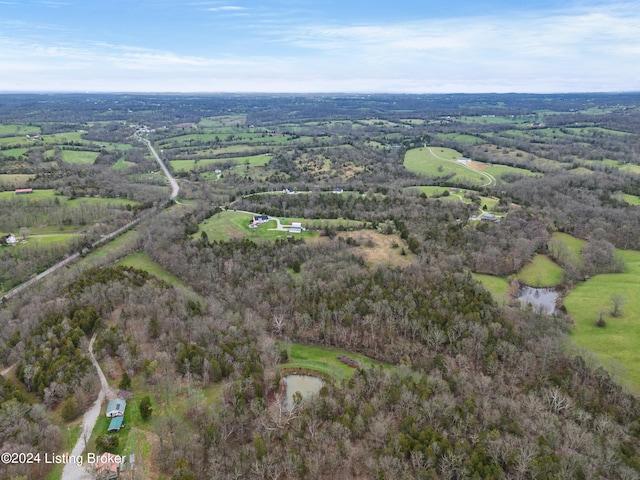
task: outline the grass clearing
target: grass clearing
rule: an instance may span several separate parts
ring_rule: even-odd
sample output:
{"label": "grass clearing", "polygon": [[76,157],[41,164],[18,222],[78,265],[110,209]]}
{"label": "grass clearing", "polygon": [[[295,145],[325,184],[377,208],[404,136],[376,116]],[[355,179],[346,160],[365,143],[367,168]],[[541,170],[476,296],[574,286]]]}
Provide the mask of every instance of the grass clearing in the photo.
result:
{"label": "grass clearing", "polygon": [[147,272],[162,280],[174,286],[186,286],[180,279],[169,272],[157,263],[145,252],[136,252],[136,253],[129,255],[115,264],[117,266],[126,266],[136,268]]}
{"label": "grass clearing", "polygon": [[491,275],[472,273],[474,279],[482,284],[486,290],[490,292],[497,303],[502,305],[509,304],[512,300],[508,293],[509,291],[509,282],[506,277],[499,277]]}
{"label": "grass clearing", "polygon": [[337,356],[341,354],[359,361],[363,367],[383,366],[383,364],[374,361],[365,356],[338,349],[326,347],[311,346],[295,343],[286,343],[282,344],[288,351],[289,361],[279,367],[286,369],[300,369],[317,371],[339,382],[343,380],[347,380],[355,373],[355,369],[346,365],[338,360]]}
{"label": "grass clearing", "polygon": [[[565,297],[564,304],[574,321],[572,332],[572,339],[578,346],[586,348],[597,354],[604,365],[614,376],[618,376],[635,394],[640,394],[640,358],[638,354],[640,347],[640,296],[637,291],[640,280],[640,252],[618,250],[617,252],[627,264],[625,273],[596,275],[581,283]],[[610,316],[613,295],[621,295],[625,301],[620,318],[614,318]],[[602,328],[595,325],[601,311],[605,313],[606,326]]]}
{"label": "grass clearing", "polygon": [[521,269],[517,276],[519,281],[529,286],[538,288],[553,287],[559,285],[562,280],[563,272],[561,267],[544,255],[535,255],[531,262]]}
{"label": "grass clearing", "polygon": [[128,167],[134,165],[134,163],[126,161],[124,157],[120,157],[117,161],[111,168],[115,170],[120,170]]}
{"label": "grass clearing", "polygon": [[360,230],[353,232],[339,232],[338,237],[344,239],[350,238],[356,241],[360,245],[348,247],[355,253],[364,259],[368,264],[377,265],[388,265],[405,267],[411,265],[414,256],[409,250],[405,241],[395,234],[391,235],[385,235],[377,231],[371,230]]}

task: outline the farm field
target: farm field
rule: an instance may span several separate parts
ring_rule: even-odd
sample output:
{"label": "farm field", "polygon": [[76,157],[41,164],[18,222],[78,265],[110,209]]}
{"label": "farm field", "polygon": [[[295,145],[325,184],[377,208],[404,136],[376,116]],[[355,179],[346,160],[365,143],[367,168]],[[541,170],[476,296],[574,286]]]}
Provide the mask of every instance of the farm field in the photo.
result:
{"label": "farm field", "polygon": [[19,148],[13,148],[4,150],[0,150],[0,154],[11,157],[18,158],[30,150],[27,148],[21,147]]}
{"label": "farm field", "polygon": [[426,148],[422,147],[417,149],[409,150],[406,154],[405,159],[403,164],[407,170],[420,174],[435,177],[440,177],[454,175],[447,181],[458,183],[474,185],[482,185],[487,184],[487,178],[477,171],[467,168],[461,164],[455,161],[463,156],[454,150],[440,147]]}
{"label": "farm field", "polygon": [[[637,291],[640,280],[640,252],[628,251],[617,251],[627,264],[625,273],[596,275],[577,285],[564,299],[564,304],[574,323],[572,330],[572,339],[578,346],[583,347],[597,354],[609,371],[620,377],[636,394],[640,394],[640,360],[637,353],[640,348],[640,331],[637,327],[640,323],[640,296]],[[612,307],[612,295],[620,295],[625,299],[620,318],[613,318],[610,314]],[[600,313],[604,312],[606,326],[602,328],[595,325]]]}
{"label": "farm field", "polygon": [[195,160],[174,160],[170,161],[171,166],[173,167],[175,171],[191,171],[200,168],[205,168],[211,165],[232,163],[239,166],[248,165],[254,167],[267,165],[271,157],[270,153],[258,155],[237,157],[222,158]]}
{"label": "farm field", "polygon": [[70,163],[82,165],[92,165],[95,161],[99,154],[95,152],[86,151],[62,150],[61,154],[63,161]]}

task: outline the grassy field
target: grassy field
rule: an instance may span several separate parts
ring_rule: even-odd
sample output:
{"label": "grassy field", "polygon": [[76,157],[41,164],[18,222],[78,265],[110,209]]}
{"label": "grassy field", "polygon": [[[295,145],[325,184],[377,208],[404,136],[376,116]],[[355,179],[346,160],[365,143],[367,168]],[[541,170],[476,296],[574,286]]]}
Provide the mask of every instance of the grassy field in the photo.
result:
{"label": "grassy field", "polygon": [[0,174],[0,187],[12,190],[14,190],[17,188],[27,188],[29,181],[33,179],[34,176],[29,174]]}
{"label": "grassy field", "polygon": [[1,154],[3,155],[12,157],[17,158],[30,150],[27,148],[11,148],[13,149],[9,149],[0,151]]}
{"label": "grassy field", "polygon": [[70,163],[82,165],[92,165],[95,161],[98,156],[98,152],[84,151],[66,150],[62,150],[61,153],[62,158],[65,162]]}
{"label": "grassy field", "polygon": [[616,198],[619,198],[630,205],[636,206],[640,206],[640,197],[635,195],[625,194],[621,194]]}
{"label": "grassy field", "polygon": [[[12,191],[0,192],[0,200],[5,200],[14,198],[18,197],[23,198],[27,200],[34,200],[54,198],[56,197],[56,193],[55,190],[49,189],[43,190],[35,190],[30,194],[17,195]],[[57,196],[61,201],[68,199],[64,196]]]}
{"label": "grassy field", "polygon": [[112,169],[116,170],[120,170],[128,167],[132,165],[134,165],[134,163],[126,161],[124,157],[120,157],[116,163],[112,166]]}
{"label": "grassy field", "polygon": [[[640,252],[618,251],[626,263],[626,273],[597,275],[580,284],[564,298],[564,304],[575,323],[572,332],[572,338],[577,345],[588,349],[597,354],[605,366],[613,373],[621,378],[634,393],[640,394],[640,358],[638,354],[640,347],[640,296],[637,291],[640,283]],[[612,318],[609,313],[612,307],[611,299],[612,295],[621,295],[625,300],[622,317]],[[600,328],[595,325],[600,312],[605,312],[606,327]]]}
{"label": "grassy field", "polygon": [[532,261],[525,266],[517,275],[518,280],[526,285],[539,288],[556,286],[560,284],[562,280],[562,268],[544,255],[535,255]]}
{"label": "grassy field", "polygon": [[581,253],[586,241],[579,239],[568,234],[559,232],[552,233],[551,239],[562,242],[567,248],[569,257],[567,260],[574,265],[578,266],[582,265]]}
{"label": "grassy field", "polygon": [[294,343],[282,344],[287,349],[289,357],[289,361],[280,367],[290,369],[306,369],[316,371],[330,377],[338,382],[345,380],[351,377],[355,371],[355,369],[346,365],[338,360],[337,356],[341,354],[359,361],[362,366],[370,366],[383,365],[362,355],[351,353],[343,350],[325,347],[310,346]]}
{"label": "grassy field", "polygon": [[524,176],[541,176],[541,174],[532,172],[532,171],[522,168],[518,168],[509,166],[501,165],[494,165],[496,164],[490,166],[483,170],[483,171],[492,175],[501,180],[503,180],[503,176],[510,174],[514,174]]}
{"label": "grassy field", "polygon": [[228,158],[204,159],[196,161],[194,160],[174,160],[170,162],[175,171],[190,171],[199,168],[211,165],[232,163],[236,165],[248,165],[252,167],[267,165],[271,158],[271,154],[263,154],[258,155]]}
{"label": "grassy field", "polygon": [[[206,231],[209,241],[225,241],[236,238],[248,238],[255,241],[283,238],[293,235],[297,238],[306,238],[316,236],[316,232],[303,231],[301,234],[291,234],[285,231],[281,231],[269,230],[276,228],[276,221],[272,220],[255,228],[249,228],[253,215],[245,213],[230,211],[223,211],[206,220],[200,224],[200,229],[198,233],[194,234],[194,238],[199,238],[202,231]],[[288,219],[286,224],[292,220]]]}
{"label": "grassy field", "polygon": [[[471,199],[464,196],[467,194],[478,194],[473,190],[461,188],[452,189],[447,187],[433,186],[420,186],[418,187],[408,187],[407,190],[414,190],[423,193],[429,197],[438,197],[443,200],[448,201],[461,201],[468,204],[472,203]],[[480,206],[482,209],[485,205],[487,211],[493,211],[499,202],[499,199],[495,197],[479,196],[480,200]],[[442,196],[445,191],[448,191],[450,195]]]}
{"label": "grassy field", "polygon": [[40,127],[15,124],[8,124],[6,125],[0,125],[0,135],[32,135],[40,133]]}
{"label": "grassy field", "polygon": [[489,275],[473,273],[473,278],[479,282],[489,291],[496,302],[501,305],[510,303],[511,298],[508,294],[509,288],[509,281],[504,277],[500,277]]}
{"label": "grassy field", "polygon": [[137,252],[126,257],[116,263],[116,266],[127,266],[146,271],[158,278],[174,286],[184,286],[185,284],[178,278],[166,270],[149,257],[149,255],[145,252]]}
{"label": "grassy field", "polygon": [[486,183],[487,179],[478,172],[471,170],[456,162],[456,160],[462,157],[460,153],[452,149],[437,147],[430,148],[420,148],[407,151],[403,164],[407,170],[420,174],[429,176],[438,177],[454,174],[450,182],[459,182],[474,185],[482,185]]}

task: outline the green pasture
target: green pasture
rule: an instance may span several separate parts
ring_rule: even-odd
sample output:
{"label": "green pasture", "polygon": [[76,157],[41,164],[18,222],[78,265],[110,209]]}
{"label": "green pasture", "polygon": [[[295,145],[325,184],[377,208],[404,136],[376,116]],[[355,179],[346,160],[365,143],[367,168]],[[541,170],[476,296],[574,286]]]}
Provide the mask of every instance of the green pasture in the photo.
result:
{"label": "green pasture", "polygon": [[272,157],[270,154],[262,154],[260,155],[211,159],[191,160],[174,160],[170,162],[175,171],[189,171],[211,165],[232,163],[239,166],[247,165],[254,167],[267,165]]}
{"label": "green pasture", "polygon": [[71,242],[82,238],[82,234],[72,233],[62,233],[58,234],[31,235],[27,239],[26,244],[18,244],[18,246],[24,245],[31,246],[45,247],[65,245]]}
{"label": "green pasture", "polygon": [[[461,188],[457,188],[453,190],[447,187],[433,186],[420,186],[416,187],[409,187],[405,190],[422,192],[429,197],[437,197],[442,200],[451,201],[461,201],[468,204],[472,204],[472,199],[464,196],[469,193],[478,193],[473,190]],[[480,208],[487,207],[486,211],[493,211],[499,202],[498,198],[479,195],[480,201]],[[444,192],[449,192],[449,195],[443,196]]]}
{"label": "green pasture", "polygon": [[96,152],[86,151],[66,150],[62,150],[61,154],[63,161],[74,164],[85,165],[92,165],[95,161],[99,154]]}
{"label": "green pasture", "polygon": [[492,165],[483,170],[484,172],[492,175],[498,179],[504,181],[503,176],[507,174],[515,174],[523,176],[541,176],[542,174],[533,172],[524,168],[520,168],[503,165],[492,164]]}
{"label": "green pasture", "polygon": [[29,149],[27,148],[13,148],[9,149],[0,151],[0,154],[11,157],[18,158],[29,151]]}
{"label": "green pasture", "polygon": [[52,199],[57,198],[61,203],[65,203],[71,206],[83,203],[92,204],[121,205],[119,206],[132,205],[136,205],[135,201],[124,198],[112,198],[90,197],[78,197],[69,201],[69,197],[62,195],[58,195],[54,189],[46,189],[44,190],[34,190],[33,193],[17,195],[12,191],[0,192],[0,201],[14,199],[18,198],[28,202],[46,199]]}
{"label": "green pasture", "polygon": [[40,134],[40,127],[35,126],[31,126],[16,124],[8,124],[6,125],[0,125],[0,135],[28,135]]}
{"label": "green pasture", "polygon": [[330,377],[338,382],[349,379],[355,371],[355,369],[344,364],[337,359],[337,356],[341,354],[357,360],[364,367],[370,367],[382,365],[362,355],[353,353],[343,350],[326,347],[310,346],[294,343],[283,343],[282,346],[287,349],[289,360],[287,363],[281,365],[281,368],[290,369],[302,369],[316,371]]}
{"label": "green pasture", "polygon": [[24,136],[17,136],[15,137],[6,137],[0,138],[0,145],[28,146],[34,145],[34,141],[32,139],[28,139]]}
{"label": "green pasture", "polygon": [[184,286],[185,284],[178,278],[166,270],[158,264],[145,252],[136,252],[122,259],[115,264],[117,266],[126,266],[136,268],[140,270],[146,271],[158,278],[165,281],[171,285],[176,286]]}
{"label": "green pasture", "polygon": [[599,127],[570,127],[566,129],[578,135],[585,136],[593,136],[594,134],[601,133],[618,136],[622,136],[631,135],[631,133],[617,130],[610,129]]}
{"label": "green pasture", "polygon": [[640,197],[635,195],[625,194],[621,194],[617,197],[619,198],[630,205],[636,206],[640,206]]}
{"label": "green pasture", "polygon": [[435,177],[446,176],[452,174],[455,176],[449,181],[483,185],[488,180],[478,172],[471,170],[456,162],[457,159],[463,157],[460,153],[452,149],[438,147],[426,148],[423,147],[407,151],[405,157],[403,164],[407,170],[420,174]]}
{"label": "green pasture", "polygon": [[0,186],[4,187],[8,187],[14,190],[17,188],[26,188],[29,181],[33,179],[34,176],[30,174],[0,174]]}
{"label": "green pasture", "polygon": [[[276,221],[272,220],[255,228],[248,228],[254,215],[246,213],[231,211],[223,211],[200,223],[200,230],[192,236],[199,239],[202,231],[206,232],[209,241],[227,241],[232,239],[245,238],[256,241],[267,240],[272,240],[292,236],[295,238],[306,238],[316,236],[316,232],[304,231],[299,234],[292,234],[286,231],[282,231],[270,230],[276,228]],[[282,225],[289,225],[288,221]]]}
{"label": "green pasture", "polygon": [[561,267],[544,255],[535,255],[531,262],[524,266],[517,275],[519,281],[529,286],[541,288],[546,287],[553,287],[561,284],[563,273]]}
{"label": "green pasture", "polygon": [[[617,274],[604,274],[596,275],[581,283],[564,298],[564,305],[575,322],[572,331],[572,337],[575,343],[596,353],[604,364],[613,373],[620,376],[634,393],[640,394],[640,328],[640,296],[637,289],[640,284],[640,252],[617,250],[626,264],[626,272]],[[625,300],[622,315],[618,318],[611,317],[609,313],[612,307],[611,296],[620,294]],[[595,325],[600,313],[604,312],[606,326],[602,328]],[[624,367],[625,372],[620,372],[619,364]]]}
{"label": "green pasture", "polygon": [[72,142],[89,143],[81,137],[87,132],[84,130],[80,130],[80,131],[60,133],[50,135],[46,135],[42,137],[46,143],[61,143]]}
{"label": "green pasture", "polygon": [[[4,200],[16,198],[23,198],[26,200],[35,200],[52,198],[57,197],[55,190],[51,189],[45,189],[43,190],[33,190],[33,193],[28,194],[16,195],[14,191],[0,192],[0,200]],[[68,198],[63,196],[58,196],[62,200]]]}
{"label": "green pasture", "polygon": [[559,241],[567,247],[568,253],[568,259],[564,260],[578,267],[582,265],[581,253],[586,241],[579,239],[568,234],[559,232],[552,233],[552,235],[550,240]]}
{"label": "green pasture", "polygon": [[219,128],[225,127],[231,125],[240,124],[244,124],[246,121],[246,115],[225,115],[227,116],[207,117],[201,119],[198,125],[202,127]]}
{"label": "green pasture", "polygon": [[508,293],[509,291],[509,282],[506,277],[499,277],[491,275],[472,273],[474,279],[482,284],[485,289],[490,292],[494,300],[501,305],[510,303],[511,299]]}
{"label": "green pasture", "polygon": [[619,170],[623,171],[627,171],[636,174],[640,174],[640,165],[632,164],[631,165],[630,163],[619,166]]}
{"label": "green pasture", "polygon": [[436,138],[451,140],[462,143],[472,144],[476,145],[486,143],[486,140],[476,136],[468,134],[452,133],[445,134],[436,134]]}
{"label": "green pasture", "polygon": [[112,166],[112,169],[116,170],[120,170],[128,167],[132,165],[134,165],[134,163],[126,161],[124,157],[120,157],[116,163]]}

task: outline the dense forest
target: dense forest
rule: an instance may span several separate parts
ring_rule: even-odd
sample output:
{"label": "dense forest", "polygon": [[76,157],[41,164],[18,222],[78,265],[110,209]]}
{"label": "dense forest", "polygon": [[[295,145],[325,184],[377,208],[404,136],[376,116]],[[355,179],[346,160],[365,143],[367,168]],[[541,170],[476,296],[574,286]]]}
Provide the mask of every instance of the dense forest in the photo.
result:
{"label": "dense forest", "polygon": [[[107,436],[99,421],[86,450],[138,455],[141,475],[151,478],[195,479],[218,478],[421,478],[534,479],[640,478],[640,404],[632,388],[593,354],[574,345],[570,336],[578,315],[562,305],[563,296],[594,278],[628,272],[630,253],[640,249],[640,113],[636,94],[532,95],[348,95],[324,96],[248,95],[6,95],[0,96],[0,216],[4,242],[0,247],[0,276],[3,292],[77,250],[84,257],[2,304],[0,311],[0,362],[6,370],[0,378],[0,443],[6,452],[68,452],[69,438],[102,387],[87,353],[90,339],[95,335],[93,350],[113,389],[130,399],[129,427]],[[553,286],[560,295],[555,313],[546,315],[517,302],[522,270],[541,257],[560,272]],[[319,376],[325,382],[318,395],[285,401],[285,376],[294,370]],[[168,204],[168,184],[140,138],[149,138],[181,186],[179,198]],[[343,359],[340,376],[323,364],[296,363],[304,350],[317,349]],[[45,478],[45,466],[0,465],[0,478]],[[124,236],[92,251],[91,242],[137,218],[141,221]],[[268,217],[269,225],[302,223],[302,233],[278,230],[251,221],[257,213]],[[505,282],[507,301],[477,279],[490,275]],[[624,298],[607,322],[635,308],[634,299]],[[21,243],[7,244],[8,235],[22,231]],[[52,235],[65,236],[63,244],[43,243]],[[14,195],[17,188],[35,189],[31,195]]]}

